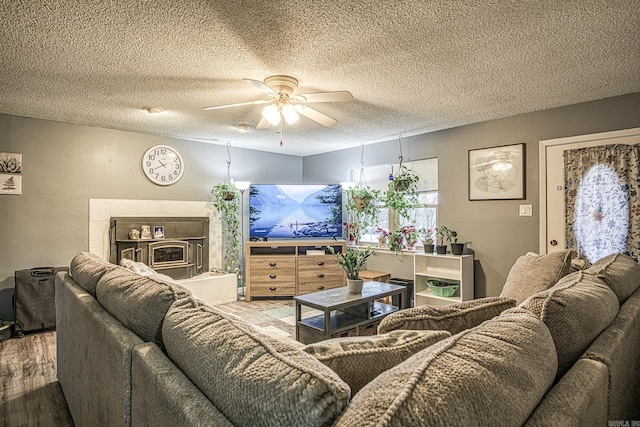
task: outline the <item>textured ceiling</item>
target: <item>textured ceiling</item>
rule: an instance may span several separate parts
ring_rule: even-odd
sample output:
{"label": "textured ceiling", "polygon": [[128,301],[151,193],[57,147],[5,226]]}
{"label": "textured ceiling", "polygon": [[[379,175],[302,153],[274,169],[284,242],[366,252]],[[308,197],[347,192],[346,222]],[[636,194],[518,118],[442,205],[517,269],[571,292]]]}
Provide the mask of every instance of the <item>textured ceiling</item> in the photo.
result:
{"label": "textured ceiling", "polygon": [[[640,0],[497,0],[493,1],[427,0],[253,1],[163,0],[0,0],[0,113],[146,133],[303,156],[524,113],[640,91]],[[339,121],[328,129],[306,118],[284,128],[282,147],[276,127],[239,134],[236,124],[257,125],[263,106],[255,105],[203,112],[205,106],[269,99],[267,95],[241,79],[262,80],[273,74],[292,75],[300,81],[299,93],[347,90],[356,100],[344,103],[317,103],[309,105]],[[143,108],[157,105],[166,111],[150,115]]]}

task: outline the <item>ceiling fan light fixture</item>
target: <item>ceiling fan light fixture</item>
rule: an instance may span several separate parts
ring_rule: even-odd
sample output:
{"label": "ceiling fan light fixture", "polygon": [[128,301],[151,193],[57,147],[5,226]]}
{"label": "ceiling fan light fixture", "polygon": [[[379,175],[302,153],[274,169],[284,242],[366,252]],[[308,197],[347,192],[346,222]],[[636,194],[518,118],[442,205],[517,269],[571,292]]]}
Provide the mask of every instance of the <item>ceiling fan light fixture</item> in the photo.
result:
{"label": "ceiling fan light fixture", "polygon": [[262,115],[270,124],[275,126],[279,124],[281,119],[280,114],[280,112],[276,106],[272,104],[270,104],[264,108]]}
{"label": "ceiling fan light fixture", "polygon": [[291,125],[295,123],[299,120],[299,116],[297,112],[295,110],[293,105],[289,104],[282,106],[282,114],[289,125]]}

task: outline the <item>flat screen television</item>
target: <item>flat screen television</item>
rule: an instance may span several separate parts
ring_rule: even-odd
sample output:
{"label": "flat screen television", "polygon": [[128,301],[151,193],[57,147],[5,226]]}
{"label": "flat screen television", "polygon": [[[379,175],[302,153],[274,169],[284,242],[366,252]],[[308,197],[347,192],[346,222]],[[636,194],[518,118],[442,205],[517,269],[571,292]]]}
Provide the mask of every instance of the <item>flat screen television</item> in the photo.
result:
{"label": "flat screen television", "polygon": [[312,184],[252,184],[249,190],[249,211],[250,235],[251,239],[324,238],[342,238],[342,186],[337,184],[320,185]]}

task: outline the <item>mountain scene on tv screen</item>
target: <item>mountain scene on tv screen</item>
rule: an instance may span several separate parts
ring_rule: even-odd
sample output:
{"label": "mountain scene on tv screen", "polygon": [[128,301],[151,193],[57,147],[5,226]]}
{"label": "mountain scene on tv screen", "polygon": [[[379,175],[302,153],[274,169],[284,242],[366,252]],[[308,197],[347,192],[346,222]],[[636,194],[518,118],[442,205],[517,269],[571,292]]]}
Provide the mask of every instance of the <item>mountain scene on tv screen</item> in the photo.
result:
{"label": "mountain scene on tv screen", "polygon": [[340,185],[252,185],[250,189],[250,237],[285,238],[322,237],[340,237],[342,233],[342,191]]}

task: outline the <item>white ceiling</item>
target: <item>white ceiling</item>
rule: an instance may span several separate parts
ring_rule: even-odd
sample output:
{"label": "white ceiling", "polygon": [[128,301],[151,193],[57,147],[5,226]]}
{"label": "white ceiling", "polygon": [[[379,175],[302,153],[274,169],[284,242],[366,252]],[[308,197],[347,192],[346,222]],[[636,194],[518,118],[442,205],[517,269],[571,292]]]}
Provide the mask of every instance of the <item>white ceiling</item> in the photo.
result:
{"label": "white ceiling", "polygon": [[[0,113],[103,127],[303,156],[524,113],[626,94],[640,92],[640,0],[499,0],[491,1],[437,0],[241,1],[181,0],[0,0]],[[257,126],[263,106],[258,105],[203,112],[202,107],[269,98],[242,78],[262,80],[273,74],[292,75],[300,81],[299,93],[349,90],[356,100],[345,103],[318,103],[309,105],[339,121],[333,128],[325,128],[305,117],[293,126],[284,125],[283,146],[275,128],[240,134],[235,127],[239,122]],[[159,114],[148,114],[144,106],[158,106],[166,110]]]}

